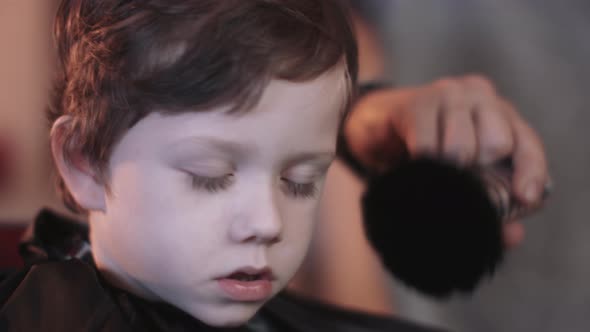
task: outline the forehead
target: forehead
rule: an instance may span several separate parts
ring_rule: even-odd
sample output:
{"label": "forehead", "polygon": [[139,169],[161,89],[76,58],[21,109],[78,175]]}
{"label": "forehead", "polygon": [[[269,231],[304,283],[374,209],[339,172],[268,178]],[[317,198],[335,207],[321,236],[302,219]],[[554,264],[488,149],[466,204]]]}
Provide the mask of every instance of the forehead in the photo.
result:
{"label": "forehead", "polygon": [[266,88],[261,98],[251,111],[258,112],[273,111],[277,104],[283,104],[283,108],[289,108],[296,114],[306,109],[315,109],[320,113],[325,110],[337,108],[343,116],[345,106],[351,91],[349,84],[348,76],[345,67],[340,65],[335,68],[327,72],[313,80],[305,82],[293,82],[282,80],[273,80]]}
{"label": "forehead", "polygon": [[[305,82],[292,82],[281,80],[272,80],[266,88],[259,101],[252,109],[234,114],[227,112],[228,107],[219,107],[208,110],[189,112],[172,115],[164,115],[164,112],[151,114],[142,120],[128,132],[120,143],[124,146],[137,144],[155,146],[183,140],[188,137],[214,137],[254,145],[268,149],[276,148],[301,150],[314,146],[318,149],[333,149],[335,138],[350,91],[344,67],[337,67],[312,80]],[[138,152],[142,149],[135,146],[132,151]]]}

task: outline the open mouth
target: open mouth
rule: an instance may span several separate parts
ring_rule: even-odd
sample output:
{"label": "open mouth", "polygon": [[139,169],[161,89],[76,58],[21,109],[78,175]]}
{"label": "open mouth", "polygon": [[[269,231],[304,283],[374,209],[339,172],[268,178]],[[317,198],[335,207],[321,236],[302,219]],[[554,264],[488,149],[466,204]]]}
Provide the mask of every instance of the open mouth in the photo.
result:
{"label": "open mouth", "polygon": [[241,272],[236,273],[232,274],[227,278],[245,282],[252,281],[260,280],[264,279],[262,274],[249,274]]}
{"label": "open mouth", "polygon": [[275,279],[270,269],[260,269],[244,268],[218,279],[218,283],[224,293],[233,300],[240,301],[261,301],[267,299],[272,293],[272,281]]}
{"label": "open mouth", "polygon": [[263,280],[272,281],[272,273],[268,270],[262,270],[258,272],[254,271],[238,271],[233,273],[226,277],[228,279],[236,280],[238,281],[247,282]]}

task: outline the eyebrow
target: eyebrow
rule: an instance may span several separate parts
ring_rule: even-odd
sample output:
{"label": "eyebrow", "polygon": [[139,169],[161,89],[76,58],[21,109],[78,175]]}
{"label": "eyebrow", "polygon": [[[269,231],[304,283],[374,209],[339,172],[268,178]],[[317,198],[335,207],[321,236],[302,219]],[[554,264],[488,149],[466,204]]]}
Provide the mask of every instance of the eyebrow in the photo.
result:
{"label": "eyebrow", "polygon": [[171,152],[184,151],[195,145],[209,149],[221,151],[241,157],[243,157],[256,152],[256,148],[232,141],[228,141],[220,138],[197,136],[186,137],[168,144],[165,147],[166,153]]}
{"label": "eyebrow", "polygon": [[287,162],[287,164],[293,164],[307,161],[316,160],[323,160],[330,161],[335,158],[336,154],[331,152],[304,152],[306,153],[302,153],[295,155],[296,156],[290,158]]}
{"label": "eyebrow", "polygon": [[[165,148],[166,153],[181,151],[184,151],[195,145],[203,146],[207,149],[217,150],[226,153],[238,156],[240,158],[245,158],[257,153],[258,148],[237,142],[225,140],[220,138],[201,136],[192,136],[167,144]],[[288,167],[304,162],[311,161],[317,161],[329,163],[336,157],[336,152],[324,151],[318,151],[316,152],[305,152],[297,153],[287,159],[284,164]]]}

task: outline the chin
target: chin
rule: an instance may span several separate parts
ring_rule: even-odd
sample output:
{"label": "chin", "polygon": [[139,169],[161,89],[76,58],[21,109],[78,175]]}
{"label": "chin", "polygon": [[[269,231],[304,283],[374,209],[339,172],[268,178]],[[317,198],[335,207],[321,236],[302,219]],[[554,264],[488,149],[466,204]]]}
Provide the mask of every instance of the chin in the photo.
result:
{"label": "chin", "polygon": [[262,307],[263,303],[226,303],[206,311],[201,310],[197,313],[192,313],[192,316],[198,319],[208,325],[216,327],[237,327],[246,324],[258,311]]}

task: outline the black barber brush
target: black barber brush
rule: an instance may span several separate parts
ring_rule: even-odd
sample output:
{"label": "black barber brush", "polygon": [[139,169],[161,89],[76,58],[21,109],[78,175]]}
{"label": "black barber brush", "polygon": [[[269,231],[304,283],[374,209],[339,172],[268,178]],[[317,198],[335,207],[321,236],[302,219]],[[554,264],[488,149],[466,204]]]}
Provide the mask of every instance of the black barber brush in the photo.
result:
{"label": "black barber brush", "polygon": [[371,243],[378,252],[385,267],[402,282],[422,292],[435,297],[443,298],[456,292],[471,293],[481,280],[492,274],[504,256],[504,249],[501,224],[514,209],[510,207],[509,183],[502,172],[459,168],[448,162],[426,158],[420,158],[404,162],[386,173],[369,177],[368,186],[362,201],[366,232]]}

